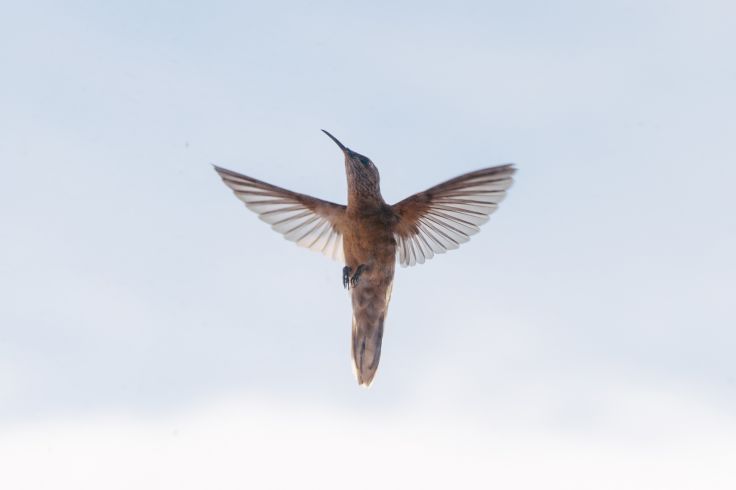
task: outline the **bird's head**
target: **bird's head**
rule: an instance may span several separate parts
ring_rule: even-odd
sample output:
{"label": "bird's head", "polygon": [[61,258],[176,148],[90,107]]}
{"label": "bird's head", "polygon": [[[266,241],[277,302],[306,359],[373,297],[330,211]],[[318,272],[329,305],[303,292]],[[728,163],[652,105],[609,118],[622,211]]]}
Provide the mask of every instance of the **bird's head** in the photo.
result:
{"label": "bird's head", "polygon": [[349,189],[368,196],[375,196],[380,197],[380,176],[377,168],[369,158],[351,150],[345,146],[336,138],[327,131],[322,130],[325,134],[333,140],[343,152],[345,156],[345,163]]}

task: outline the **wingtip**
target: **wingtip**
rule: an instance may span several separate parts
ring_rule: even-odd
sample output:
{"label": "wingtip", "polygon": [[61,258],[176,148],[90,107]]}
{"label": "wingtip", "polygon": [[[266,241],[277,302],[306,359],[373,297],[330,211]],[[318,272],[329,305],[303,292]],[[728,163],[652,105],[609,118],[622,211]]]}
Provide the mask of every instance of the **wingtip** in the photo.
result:
{"label": "wingtip", "polygon": [[509,163],[505,163],[494,167],[490,167],[488,170],[495,172],[507,172],[510,174],[515,174],[518,170],[516,163],[511,162]]}
{"label": "wingtip", "polygon": [[215,164],[211,163],[211,164],[220,177],[225,178],[229,176],[234,177],[243,177],[242,175],[236,172],[219,166]]}

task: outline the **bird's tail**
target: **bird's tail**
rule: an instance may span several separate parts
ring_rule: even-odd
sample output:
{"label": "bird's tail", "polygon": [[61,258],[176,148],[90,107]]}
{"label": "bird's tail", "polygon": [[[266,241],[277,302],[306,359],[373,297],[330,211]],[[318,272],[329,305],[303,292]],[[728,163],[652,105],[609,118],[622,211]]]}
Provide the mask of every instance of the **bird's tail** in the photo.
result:
{"label": "bird's tail", "polygon": [[365,288],[361,285],[352,290],[353,313],[352,334],[352,356],[354,369],[359,385],[370,386],[376,373],[380,359],[382,340],[384,328],[384,321],[387,311],[392,288],[390,283],[387,288]]}

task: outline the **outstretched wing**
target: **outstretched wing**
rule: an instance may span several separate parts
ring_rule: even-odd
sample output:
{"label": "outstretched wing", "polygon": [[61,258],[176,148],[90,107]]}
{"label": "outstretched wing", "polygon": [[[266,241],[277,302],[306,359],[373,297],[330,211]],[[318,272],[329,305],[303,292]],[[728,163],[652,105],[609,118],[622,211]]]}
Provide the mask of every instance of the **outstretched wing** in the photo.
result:
{"label": "outstretched wing", "polygon": [[490,214],[494,212],[513,182],[512,176],[515,171],[512,163],[467,173],[409,197],[393,206],[393,210],[399,218],[394,231],[397,244],[398,259],[402,266],[411,266],[431,258],[436,254],[457,248],[479,230],[479,226],[488,221]]}
{"label": "outstretched wing", "polygon": [[287,239],[309,249],[321,252],[330,258],[344,262],[342,232],[345,210],[344,206],[287,190],[229,170],[215,166],[216,170],[223,181],[247,207],[258,214],[260,219],[270,224],[273,229],[280,233]]}

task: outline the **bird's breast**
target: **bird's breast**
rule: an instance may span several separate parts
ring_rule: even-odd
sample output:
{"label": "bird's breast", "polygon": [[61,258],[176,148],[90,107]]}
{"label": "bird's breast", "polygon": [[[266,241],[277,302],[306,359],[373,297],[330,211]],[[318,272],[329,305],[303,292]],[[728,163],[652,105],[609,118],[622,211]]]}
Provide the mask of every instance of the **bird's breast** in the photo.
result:
{"label": "bird's breast", "polygon": [[383,213],[359,214],[348,215],[347,228],[344,233],[343,238],[347,265],[353,267],[362,264],[368,264],[374,262],[394,261],[396,243],[393,235],[391,223]]}

